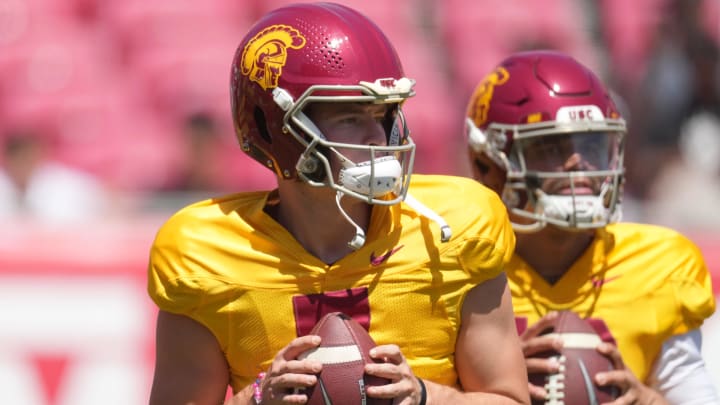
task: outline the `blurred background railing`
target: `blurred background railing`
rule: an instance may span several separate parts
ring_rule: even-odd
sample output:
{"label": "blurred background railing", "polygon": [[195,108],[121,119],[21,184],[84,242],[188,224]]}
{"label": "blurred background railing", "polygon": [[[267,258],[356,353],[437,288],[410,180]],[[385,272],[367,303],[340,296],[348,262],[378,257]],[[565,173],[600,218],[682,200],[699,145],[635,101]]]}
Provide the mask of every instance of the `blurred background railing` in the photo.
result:
{"label": "blurred background railing", "polygon": [[[144,292],[147,252],[157,227],[175,210],[192,201],[229,192],[273,187],[273,174],[246,158],[237,145],[229,113],[228,70],[236,47],[246,30],[265,12],[287,2],[280,0],[0,0],[0,379],[0,403],[34,405],[145,404],[152,370],[154,308]],[[686,233],[702,248],[719,289],[720,278],[720,108],[720,0],[340,0],[369,15],[391,38],[403,61],[407,75],[417,79],[417,96],[405,105],[409,124],[418,147],[416,171],[466,175],[462,125],[466,101],[478,80],[510,51],[542,47],[566,50],[599,73],[614,92],[631,128],[626,153],[627,168],[625,219],[671,226]],[[720,351],[711,343],[720,339],[720,321],[717,316],[705,326],[706,357],[720,383]]]}

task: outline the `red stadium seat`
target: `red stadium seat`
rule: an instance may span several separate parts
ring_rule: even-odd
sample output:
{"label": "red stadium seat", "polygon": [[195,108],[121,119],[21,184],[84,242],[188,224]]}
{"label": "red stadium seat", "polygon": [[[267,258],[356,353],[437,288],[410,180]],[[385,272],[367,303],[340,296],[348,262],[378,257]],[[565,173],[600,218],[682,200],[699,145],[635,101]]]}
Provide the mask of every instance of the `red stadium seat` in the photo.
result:
{"label": "red stadium seat", "polygon": [[156,1],[130,0],[120,2],[108,2],[102,13],[102,18],[113,33],[127,61],[132,64],[139,53],[154,52],[158,49],[182,47],[193,52],[215,46],[218,38],[238,44],[248,24],[248,16],[239,14],[236,10],[228,10],[227,2],[183,0],[176,1],[162,0]]}
{"label": "red stadium seat", "polygon": [[[56,157],[67,164],[89,171],[122,187],[152,187],[164,181],[164,175],[174,154],[167,142],[173,134],[159,116],[148,115],[142,95],[134,84],[130,82],[122,67],[112,62],[112,44],[103,41],[102,32],[53,20],[56,23],[34,28],[11,46],[6,47],[3,56],[4,63],[0,64],[0,81],[4,96],[8,100],[0,111],[0,131],[15,128],[35,128],[53,138]],[[132,171],[137,176],[125,176]]]}

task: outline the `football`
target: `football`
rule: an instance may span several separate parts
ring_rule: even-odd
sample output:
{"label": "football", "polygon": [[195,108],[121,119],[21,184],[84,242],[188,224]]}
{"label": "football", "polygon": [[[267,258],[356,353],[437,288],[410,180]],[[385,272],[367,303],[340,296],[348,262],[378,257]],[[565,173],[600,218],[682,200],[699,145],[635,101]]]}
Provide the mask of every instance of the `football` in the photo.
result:
{"label": "football", "polygon": [[299,359],[310,358],[320,361],[323,365],[316,384],[306,390],[309,405],[343,404],[352,405],[391,405],[392,399],[378,399],[367,397],[365,387],[372,385],[382,385],[389,384],[389,380],[364,374],[364,364],[373,362],[368,353],[376,344],[365,329],[348,315],[338,312],[334,312],[326,315],[319,320],[310,333],[321,337],[322,341],[319,347],[309,350],[301,355]]}
{"label": "football", "polygon": [[595,405],[611,401],[619,396],[618,387],[600,387],[594,383],[594,377],[596,373],[610,370],[614,368],[610,359],[597,352],[595,347],[603,341],[592,326],[572,311],[561,311],[553,324],[540,334],[552,334],[561,337],[564,342],[564,346],[560,353],[554,351],[539,353],[537,357],[556,357],[561,364],[560,371],[555,374],[530,374],[529,379],[532,384],[544,387],[549,394],[545,401],[533,400],[532,405]]}

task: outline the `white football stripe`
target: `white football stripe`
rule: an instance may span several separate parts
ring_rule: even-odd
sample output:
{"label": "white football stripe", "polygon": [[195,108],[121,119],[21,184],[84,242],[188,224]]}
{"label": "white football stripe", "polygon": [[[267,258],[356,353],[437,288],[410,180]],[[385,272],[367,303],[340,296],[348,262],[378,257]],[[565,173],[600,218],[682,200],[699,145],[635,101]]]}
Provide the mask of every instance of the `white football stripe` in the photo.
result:
{"label": "white football stripe", "polygon": [[602,341],[598,335],[587,333],[551,333],[547,335],[560,338],[564,342],[563,347],[570,349],[595,349]]}
{"label": "white football stripe", "polygon": [[304,353],[298,358],[303,359],[307,358],[312,360],[316,360],[324,364],[338,364],[358,361],[362,359],[358,346],[354,345],[346,345],[348,346],[324,347],[319,347]]}

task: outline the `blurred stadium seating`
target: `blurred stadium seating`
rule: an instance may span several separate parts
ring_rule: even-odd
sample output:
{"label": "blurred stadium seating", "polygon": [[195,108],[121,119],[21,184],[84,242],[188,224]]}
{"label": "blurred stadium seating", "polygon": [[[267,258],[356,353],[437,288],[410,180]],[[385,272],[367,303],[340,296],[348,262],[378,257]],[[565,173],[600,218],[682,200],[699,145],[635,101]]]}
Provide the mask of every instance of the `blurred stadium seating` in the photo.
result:
{"label": "blurred stadium seating", "polygon": [[[96,0],[6,0],[0,12],[0,129],[28,121],[45,125],[59,140],[58,154],[67,162],[90,171],[122,190],[160,189],[170,181],[178,165],[179,124],[184,116],[200,110],[212,113],[228,136],[228,161],[232,162],[227,174],[227,185],[240,189],[270,186],[272,178],[265,176],[254,182],[238,174],[254,163],[230,150],[234,142],[228,108],[227,76],[232,55],[245,30],[264,12],[289,2],[285,0],[205,0],[130,0],[113,2]],[[369,15],[390,37],[401,56],[408,75],[417,79],[417,97],[406,104],[407,115],[418,146],[417,172],[464,173],[462,160],[455,157],[463,152],[461,126],[464,103],[476,82],[506,53],[522,47],[545,46],[566,50],[599,71],[608,63],[598,44],[598,30],[605,34],[608,54],[619,72],[638,75],[666,0],[580,2],[568,0],[538,0],[523,2],[490,0],[479,3],[469,0],[400,0],[389,5],[381,0],[349,0],[343,2]],[[707,0],[705,8],[717,11],[718,7]],[[706,24],[718,24],[708,12]],[[599,13],[600,21],[593,21],[592,13]],[[154,167],[151,172],[137,168]]]}

